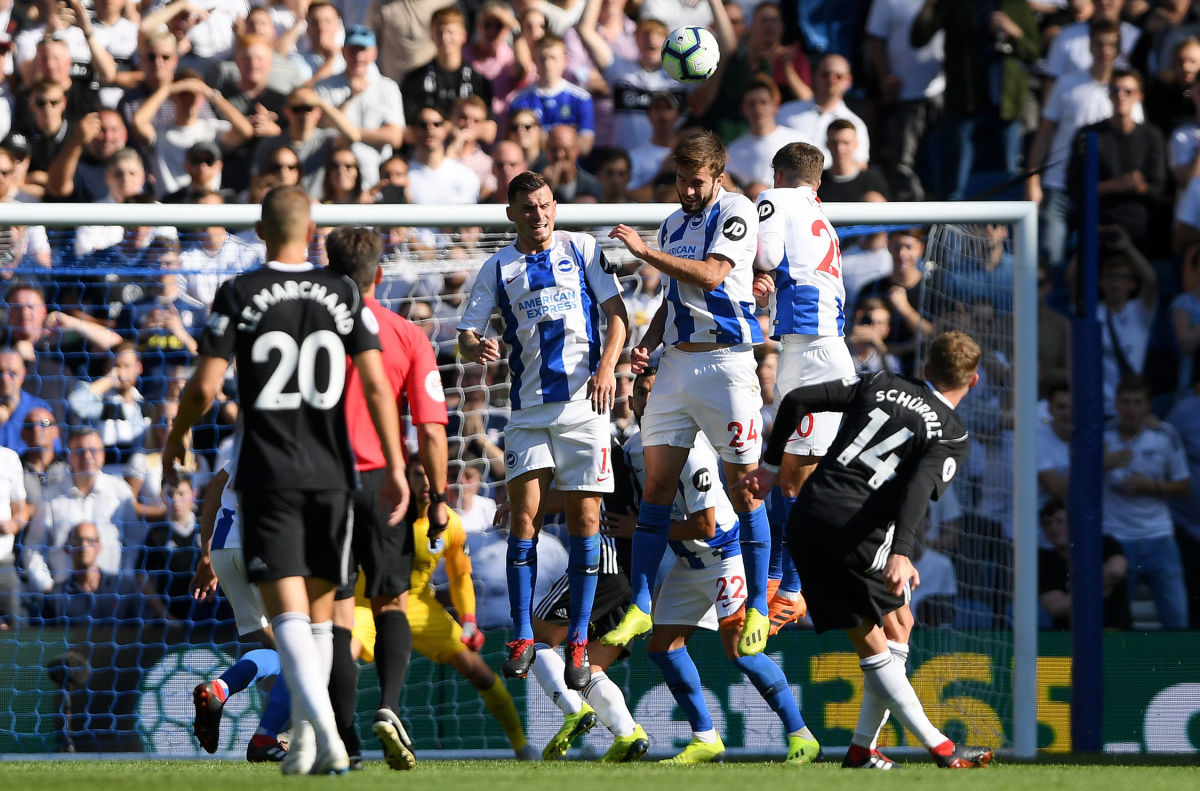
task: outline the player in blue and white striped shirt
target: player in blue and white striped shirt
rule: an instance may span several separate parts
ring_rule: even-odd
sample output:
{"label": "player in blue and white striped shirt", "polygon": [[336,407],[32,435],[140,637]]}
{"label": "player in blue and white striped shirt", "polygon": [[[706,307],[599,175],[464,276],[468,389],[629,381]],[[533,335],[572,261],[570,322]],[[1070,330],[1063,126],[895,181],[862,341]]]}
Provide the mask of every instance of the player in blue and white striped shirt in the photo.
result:
{"label": "player in blue and white striped shirt", "polygon": [[721,457],[740,525],[749,599],[746,621],[737,650],[744,655],[759,653],[765,646],[768,631],[766,589],[771,534],[764,505],[735,483],[758,466],[756,455],[761,445],[761,398],[752,346],[764,340],[754,312],[753,263],[757,246],[758,217],[748,198],[721,188],[727,153],[717,136],[708,132],[681,140],[675,147],[676,187],[682,207],[660,226],[657,251],[648,247],[633,228],[620,224],[610,232],[636,257],[653,265],[667,276],[663,301],[639,347],[630,354],[635,372],[643,370],[660,342],[666,346],[642,425],[648,475],[635,536],[632,574],[633,602],[621,625],[603,638],[609,644],[622,644],[651,629],[650,602],[653,577],[667,544],[671,508],[681,474],[698,432],[703,430]]}
{"label": "player in blue and white striped shirt", "polygon": [[[756,296],[772,295],[773,337],[782,343],[774,403],[799,386],[855,377],[855,366],[844,339],[845,293],[838,236],[822,210],[817,194],[824,163],[824,153],[808,143],[796,142],[781,147],[772,160],[775,188],[762,191],[757,202],[759,225],[755,288]],[[768,602],[772,633],[803,615],[806,607],[800,600],[800,582],[789,554],[783,550],[784,530],[791,507],[804,483],[833,441],[841,422],[840,412],[806,415],[787,444],[778,482],[767,500],[772,538],[770,587],[779,579],[778,589]]]}
{"label": "player in blue and white striped shirt", "polygon": [[[508,217],[516,225],[517,241],[494,254],[480,269],[459,325],[459,346],[464,356],[485,364],[499,359],[499,342],[484,335],[494,310],[500,310],[511,378],[511,415],[505,437],[505,464],[512,525],[508,543],[508,589],[515,634],[503,670],[506,677],[525,677],[535,656],[530,612],[536,568],[536,543],[543,503],[552,483],[567,496],[571,606],[565,679],[571,689],[584,689],[591,676],[586,647],[599,558],[598,524],[601,494],[613,490],[608,414],[615,400],[615,367],[624,346],[628,322],[618,283],[592,236],[553,230],[557,205],[543,176],[526,170],[508,184]],[[601,331],[601,314],[607,324],[607,334]]]}

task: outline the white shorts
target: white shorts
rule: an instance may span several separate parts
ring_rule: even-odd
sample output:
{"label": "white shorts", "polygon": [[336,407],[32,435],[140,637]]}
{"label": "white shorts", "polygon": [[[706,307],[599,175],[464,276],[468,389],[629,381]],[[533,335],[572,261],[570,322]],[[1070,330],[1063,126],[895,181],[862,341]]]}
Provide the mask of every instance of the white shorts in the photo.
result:
{"label": "white shorts", "polygon": [[219,581],[222,592],[234,611],[238,633],[243,636],[258,630],[264,629],[271,623],[267,616],[264,603],[258,588],[247,580],[242,549],[238,547],[212,550],[211,555],[212,564]]}
{"label": "white shorts", "polygon": [[664,445],[689,449],[694,447],[696,433],[702,429],[723,461],[735,464],[758,463],[760,456],[762,439],[761,392],[754,355],[749,347],[741,346],[703,352],[687,352],[671,346],[662,356],[654,387],[649,397],[641,425],[644,446]]}
{"label": "white shorts", "polygon": [[[849,378],[856,376],[853,360],[844,339],[838,337],[784,336],[779,360],[774,402],[779,405],[789,392],[798,387]],[[824,456],[832,443],[840,426],[842,415],[836,411],[805,415],[785,447],[785,452],[796,456]]]}
{"label": "white shorts", "polygon": [[653,621],[657,624],[691,626],[716,631],[721,619],[734,614],[744,605],[747,595],[743,560],[740,553],[724,557],[706,567],[694,568],[687,558],[677,558],[664,579],[653,607]]}
{"label": "white shorts", "polygon": [[505,453],[506,477],[510,480],[530,471],[549,468],[554,471],[553,488],[566,491],[587,491],[607,494],[614,490],[611,455],[611,432],[609,415],[594,413],[590,401],[574,401],[561,404],[545,404],[513,412],[505,432]]}

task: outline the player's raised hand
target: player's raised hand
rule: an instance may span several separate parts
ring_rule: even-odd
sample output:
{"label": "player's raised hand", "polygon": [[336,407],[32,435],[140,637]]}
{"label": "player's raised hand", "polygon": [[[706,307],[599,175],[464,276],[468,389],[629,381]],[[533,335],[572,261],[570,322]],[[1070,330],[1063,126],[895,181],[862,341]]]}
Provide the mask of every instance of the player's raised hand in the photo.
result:
{"label": "player's raised hand", "polygon": [[920,578],[919,573],[908,557],[903,555],[891,554],[883,572],[884,581],[895,596],[902,596],[906,584],[911,583],[911,588],[915,590],[920,584]]}
{"label": "player's raised hand", "polygon": [[607,414],[613,407],[615,402],[616,380],[614,372],[601,366],[588,380],[587,387],[593,410],[598,414]]}
{"label": "player's raised hand", "polygon": [[381,494],[386,507],[389,512],[388,525],[396,525],[402,520],[407,511],[410,497],[410,492],[403,467],[388,469],[389,475],[384,478],[381,488]]}
{"label": "player's raised hand", "polygon": [[742,488],[746,490],[757,499],[763,499],[774,485],[776,474],[761,466],[746,475],[734,485],[734,488]]}
{"label": "player's raised hand", "polygon": [[212,566],[210,556],[204,555],[198,560],[196,569],[189,585],[189,590],[194,600],[201,601],[207,601],[214,597],[218,586],[218,578]]}
{"label": "player's raised hand", "polygon": [[641,373],[649,367],[650,358],[652,353],[650,349],[644,346],[633,347],[630,353],[631,372],[636,375]]}
{"label": "player's raised hand", "polygon": [[619,224],[611,230],[609,236],[622,242],[632,255],[642,259],[649,250],[637,230],[624,224]]}
{"label": "player's raised hand", "polygon": [[471,650],[477,652],[481,650],[485,642],[485,637],[477,625],[474,615],[464,615],[462,618],[462,627],[461,642]]}

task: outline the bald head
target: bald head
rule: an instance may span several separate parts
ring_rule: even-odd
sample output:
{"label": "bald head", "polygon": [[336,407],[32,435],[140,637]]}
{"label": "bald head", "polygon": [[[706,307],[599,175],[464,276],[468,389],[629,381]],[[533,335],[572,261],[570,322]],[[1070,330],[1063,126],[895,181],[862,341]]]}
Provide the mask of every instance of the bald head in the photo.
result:
{"label": "bald head", "polygon": [[307,247],[314,230],[311,219],[311,201],[306,191],[300,186],[286,186],[274,188],[263,199],[261,219],[258,225],[259,234],[266,244],[269,257],[273,257],[280,248],[292,246],[300,246]]}

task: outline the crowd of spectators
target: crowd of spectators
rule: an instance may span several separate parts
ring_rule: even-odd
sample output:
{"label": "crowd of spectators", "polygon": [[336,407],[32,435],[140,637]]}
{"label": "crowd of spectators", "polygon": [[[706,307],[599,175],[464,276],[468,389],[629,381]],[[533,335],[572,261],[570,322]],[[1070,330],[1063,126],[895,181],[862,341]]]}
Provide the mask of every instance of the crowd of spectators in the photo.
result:
{"label": "crowd of spectators", "polygon": [[[1074,304],[1086,134],[1098,140],[1104,404],[1106,415],[1106,553],[1105,588],[1150,591],[1157,621],[1170,629],[1200,626],[1200,488],[1185,483],[1200,464],[1200,113],[1200,4],[1177,0],[525,0],[269,0],[0,0],[0,202],[255,203],[273,185],[302,184],[316,203],[504,204],[508,181],[527,168],[543,173],[560,203],[675,201],[671,146],[698,127],[717,131],[729,147],[727,187],[754,196],[771,182],[770,158],[783,143],[803,139],[827,153],[820,197],[829,202],[1027,197],[1039,203],[1039,384],[1044,413],[1038,443],[1046,622],[1063,623],[1069,598],[1060,524],[1071,432],[1067,317]],[[4,308],[0,347],[0,557],[0,630],[34,616],[69,622],[76,610],[60,598],[73,591],[136,590],[157,618],[189,618],[177,580],[197,542],[194,511],[208,477],[228,453],[237,400],[231,385],[195,432],[187,485],[161,492],[161,447],[211,299],[222,279],[262,263],[263,248],[252,231],[215,226],[188,233],[166,226],[50,228],[0,226]],[[926,228],[891,228],[841,238],[847,339],[859,370],[916,373],[921,339],[950,324],[976,332],[984,345],[983,383],[963,405],[976,442],[967,474],[932,516],[922,544],[930,584],[923,622],[995,625],[1007,615],[1004,600],[956,610],[964,589],[1003,589],[1011,552],[1011,342],[997,320],[1012,313],[1010,229],[986,226],[967,230],[973,244],[939,248],[935,273]],[[456,362],[454,331],[473,269],[497,241],[471,228],[383,228],[386,257],[380,300],[417,322],[439,351],[451,413],[452,499],[474,536],[486,536],[503,489],[503,430],[507,415],[504,362],[484,370]],[[661,46],[669,30],[686,23],[711,27],[723,52],[717,75],[696,87],[675,83],[661,71]],[[662,277],[615,252],[636,338],[656,309]],[[760,350],[760,377],[769,396],[776,353],[769,343]],[[618,437],[631,430],[627,409],[613,420]],[[927,308],[930,289],[944,297],[941,310]],[[941,559],[953,550],[957,567],[947,574]]]}

